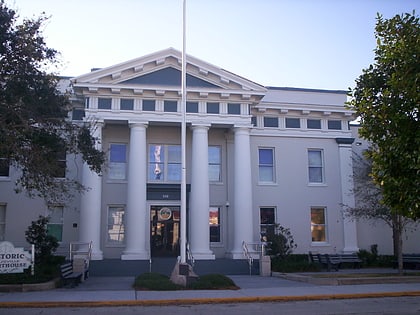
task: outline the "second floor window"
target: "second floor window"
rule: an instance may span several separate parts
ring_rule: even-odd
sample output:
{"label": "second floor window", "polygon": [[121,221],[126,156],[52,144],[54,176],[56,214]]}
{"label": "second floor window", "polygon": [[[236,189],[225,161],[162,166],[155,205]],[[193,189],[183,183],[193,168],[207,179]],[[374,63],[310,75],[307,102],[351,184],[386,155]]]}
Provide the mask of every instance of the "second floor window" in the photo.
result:
{"label": "second floor window", "polygon": [[49,221],[47,225],[47,229],[48,235],[54,236],[59,242],[61,242],[63,238],[63,206],[61,205],[52,205],[48,207],[48,211]]}
{"label": "second floor window", "polygon": [[149,146],[149,156],[148,179],[149,181],[170,182],[179,182],[181,179],[181,146],[177,145],[168,145],[157,144]]}
{"label": "second floor window", "polygon": [[209,146],[208,149],[208,160],[209,164],[208,167],[208,171],[209,181],[212,182],[220,182],[221,180],[221,150],[219,146]]}
{"label": "second floor window", "polygon": [[275,178],[274,177],[274,149],[272,148],[259,148],[259,182],[274,182]]}
{"label": "second floor window", "polygon": [[109,166],[108,175],[109,179],[118,180],[125,180],[127,172],[126,168],[127,168],[127,144],[110,144],[109,162]]}
{"label": "second floor window", "polygon": [[311,149],[309,150],[308,151],[308,165],[309,179],[309,183],[323,183],[324,181],[323,166],[323,154],[322,150],[316,149]]}

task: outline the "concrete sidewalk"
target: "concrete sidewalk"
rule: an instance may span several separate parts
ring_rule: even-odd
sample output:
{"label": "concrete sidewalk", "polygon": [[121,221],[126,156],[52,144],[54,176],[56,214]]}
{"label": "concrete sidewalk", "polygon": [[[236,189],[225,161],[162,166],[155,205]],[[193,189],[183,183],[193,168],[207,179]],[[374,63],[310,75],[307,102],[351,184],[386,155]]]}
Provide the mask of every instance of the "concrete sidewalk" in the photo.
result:
{"label": "concrete sidewalk", "polygon": [[[298,281],[286,279],[280,276],[264,277],[253,275],[234,275],[229,277],[242,289],[236,290],[192,290],[170,291],[135,291],[132,287],[134,277],[91,277],[76,288],[61,288],[45,291],[23,292],[0,292],[0,307],[35,307],[78,306],[108,306],[131,305],[167,305],[182,304],[227,303],[304,300],[358,298],[408,296],[420,296],[420,282],[383,284],[325,285],[314,284],[307,281]],[[303,278],[306,274],[300,274]]]}

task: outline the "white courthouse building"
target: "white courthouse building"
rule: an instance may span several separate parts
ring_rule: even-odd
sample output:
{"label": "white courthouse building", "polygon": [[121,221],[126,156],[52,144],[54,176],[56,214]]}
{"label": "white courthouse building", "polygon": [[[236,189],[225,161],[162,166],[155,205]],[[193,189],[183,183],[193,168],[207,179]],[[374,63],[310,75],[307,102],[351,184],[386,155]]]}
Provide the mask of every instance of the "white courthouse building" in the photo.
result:
{"label": "white courthouse building", "polygon": [[[186,219],[189,248],[196,260],[209,260],[221,258],[243,259],[242,242],[257,243],[264,233],[273,233],[274,223],[289,228],[297,245],[295,253],[320,252],[354,252],[378,243],[380,253],[392,254],[391,229],[349,220],[342,215],[342,204],[354,205],[352,153],[359,139],[348,123],[354,119],[353,113],[346,109],[347,91],[339,91],[273,87],[266,87],[191,56],[187,56],[186,153],[187,197],[187,218],[180,218],[181,156],[181,53],[171,48],[133,60],[91,72],[62,82],[63,87],[71,86],[74,111],[68,115],[76,122],[84,121],[96,124],[94,134],[99,140],[97,144],[107,155],[107,162],[100,177],[76,156],[67,155],[66,176],[77,179],[89,189],[70,202],[50,205],[39,199],[28,199],[24,193],[16,194],[13,189],[18,170],[2,167],[0,177],[0,238],[26,247],[24,231],[39,215],[51,215],[50,230],[63,243],[93,241],[92,259],[147,260],[151,257],[179,256],[180,221]],[[405,252],[420,252],[412,235],[406,241]]]}

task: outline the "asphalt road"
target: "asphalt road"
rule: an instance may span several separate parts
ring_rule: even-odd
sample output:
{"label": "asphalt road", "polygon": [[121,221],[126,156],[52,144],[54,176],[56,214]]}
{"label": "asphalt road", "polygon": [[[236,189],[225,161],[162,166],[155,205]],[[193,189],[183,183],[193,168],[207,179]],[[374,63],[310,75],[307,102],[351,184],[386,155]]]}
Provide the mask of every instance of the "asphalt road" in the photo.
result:
{"label": "asphalt road", "polygon": [[326,315],[333,314],[366,314],[405,315],[420,314],[420,297],[399,297],[397,298],[381,298],[359,299],[335,300],[303,301],[296,302],[254,303],[220,304],[189,305],[175,306],[139,306],[117,307],[100,307],[36,308],[0,308],[0,314],[15,315],[43,315],[92,314],[109,315],[113,314],[124,315],[138,314],[145,315],[158,315],[162,314],[175,315],[195,314],[206,315],[221,314],[225,315],[270,314],[268,315],[280,314],[284,315],[291,314],[295,315],[320,314]]}

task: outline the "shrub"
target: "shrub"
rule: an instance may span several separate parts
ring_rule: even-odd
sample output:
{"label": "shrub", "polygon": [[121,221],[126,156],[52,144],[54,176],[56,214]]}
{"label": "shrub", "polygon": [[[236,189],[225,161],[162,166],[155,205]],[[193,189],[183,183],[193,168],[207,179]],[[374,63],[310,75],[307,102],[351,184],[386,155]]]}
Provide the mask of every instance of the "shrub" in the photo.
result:
{"label": "shrub", "polygon": [[289,255],[286,257],[280,257],[280,256],[272,258],[271,265],[272,271],[279,272],[313,272],[320,271],[320,267],[316,264],[309,262],[307,255],[301,254],[299,255]]}
{"label": "shrub", "polygon": [[36,264],[48,263],[48,261],[52,259],[51,257],[58,247],[59,245],[57,240],[55,237],[48,234],[47,225],[49,221],[49,218],[44,216],[39,216],[38,220],[32,222],[25,233],[26,241],[30,244],[35,244],[35,260]]}
{"label": "shrub", "polygon": [[281,257],[283,258],[291,254],[297,246],[294,241],[293,235],[291,234],[290,229],[277,224],[275,228],[275,231],[274,235],[269,235],[267,240],[269,241],[267,246],[268,252],[272,257]]}
{"label": "shrub", "polygon": [[207,274],[209,275],[204,275],[199,277],[197,281],[190,284],[188,288],[193,289],[204,290],[225,289],[238,289],[238,288],[234,282],[234,281],[224,275],[218,274]]}
{"label": "shrub", "polygon": [[147,290],[162,291],[177,290],[181,287],[177,285],[170,280],[168,276],[156,273],[143,273],[135,278],[134,285],[133,283],[133,288],[137,290]]}

